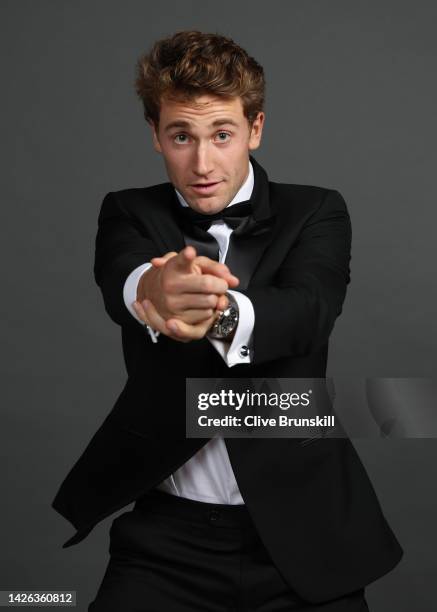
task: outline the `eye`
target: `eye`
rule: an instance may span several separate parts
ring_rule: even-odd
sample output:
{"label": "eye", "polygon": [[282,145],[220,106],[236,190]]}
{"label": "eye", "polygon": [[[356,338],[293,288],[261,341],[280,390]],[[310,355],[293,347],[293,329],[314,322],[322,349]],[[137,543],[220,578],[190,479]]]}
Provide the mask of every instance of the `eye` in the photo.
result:
{"label": "eye", "polygon": [[[222,135],[231,137],[231,134],[230,133],[221,131],[221,132],[218,133],[218,135]],[[222,138],[218,139],[222,142],[226,142],[228,141]]]}
{"label": "eye", "polygon": [[[187,136],[186,134],[182,133],[180,134],[175,135],[174,139],[176,139],[180,137],[182,137],[186,138]],[[181,142],[180,140],[178,141],[176,140],[177,143],[182,143],[187,141],[182,140]]]}

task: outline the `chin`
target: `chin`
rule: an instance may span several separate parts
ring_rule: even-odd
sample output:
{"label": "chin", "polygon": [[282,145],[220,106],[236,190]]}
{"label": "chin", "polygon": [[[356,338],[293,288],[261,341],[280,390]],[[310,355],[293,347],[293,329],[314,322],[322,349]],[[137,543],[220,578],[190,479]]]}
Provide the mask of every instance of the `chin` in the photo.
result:
{"label": "chin", "polygon": [[199,212],[203,214],[213,214],[219,210],[221,209],[215,206],[207,205],[203,205],[198,203],[197,202],[196,207],[198,211]]}
{"label": "chin", "polygon": [[198,212],[206,214],[213,214],[222,210],[226,205],[217,201],[217,198],[213,197],[208,198],[200,198],[195,201],[195,205]]}

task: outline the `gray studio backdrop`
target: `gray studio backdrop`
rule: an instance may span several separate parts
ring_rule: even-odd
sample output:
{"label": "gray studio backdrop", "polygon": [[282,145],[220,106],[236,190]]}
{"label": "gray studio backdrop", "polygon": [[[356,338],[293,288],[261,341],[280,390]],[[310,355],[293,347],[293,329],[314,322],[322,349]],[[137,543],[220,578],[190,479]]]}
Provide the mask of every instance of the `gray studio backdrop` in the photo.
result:
{"label": "gray studio backdrop", "polygon": [[[266,119],[262,147],[254,153],[273,181],[313,184],[338,189],[348,204],[353,226],[352,278],[343,312],[332,335],[328,375],[382,377],[434,377],[436,364],[435,201],[436,7],[433,1],[351,1],[189,2],[17,0],[2,2],[1,104],[2,140],[2,305],[3,337],[1,432],[2,474],[0,589],[76,589],[79,610],[85,611],[99,584],[108,559],[108,530],[114,516],[103,522],[77,547],[61,548],[74,529],[49,507],[60,483],[114,403],[125,381],[119,329],[106,314],[92,272],[97,217],[103,196],[109,191],[167,181],[162,159],[154,151],[133,86],[135,59],[158,38],[183,28],[216,31],[234,38],[265,67],[267,82]],[[372,612],[428,611],[435,608],[435,530],[436,494],[429,475],[437,459],[437,444],[434,439],[366,440],[356,442],[388,519],[406,551],[403,561],[393,572],[370,586],[368,597]]]}

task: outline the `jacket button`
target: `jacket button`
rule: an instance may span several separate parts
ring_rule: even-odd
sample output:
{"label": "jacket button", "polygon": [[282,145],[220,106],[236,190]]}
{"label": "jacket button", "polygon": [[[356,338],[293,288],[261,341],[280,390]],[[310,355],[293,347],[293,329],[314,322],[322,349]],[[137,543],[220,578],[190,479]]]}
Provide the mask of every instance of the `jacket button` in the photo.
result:
{"label": "jacket button", "polygon": [[220,516],[220,514],[218,510],[211,510],[209,516],[210,521],[212,521],[213,522],[218,520]]}
{"label": "jacket button", "polygon": [[249,348],[245,345],[244,345],[240,347],[239,352],[240,357],[245,357],[249,355]]}

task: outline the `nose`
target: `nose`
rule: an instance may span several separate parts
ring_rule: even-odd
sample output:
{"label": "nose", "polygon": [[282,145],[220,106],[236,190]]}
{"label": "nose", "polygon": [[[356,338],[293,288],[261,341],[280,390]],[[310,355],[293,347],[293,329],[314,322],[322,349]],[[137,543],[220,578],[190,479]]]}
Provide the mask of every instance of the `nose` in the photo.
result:
{"label": "nose", "polygon": [[193,164],[192,166],[194,174],[198,177],[208,178],[208,177],[213,171],[213,165],[210,151],[208,149],[208,144],[200,144],[197,148],[194,154]]}

